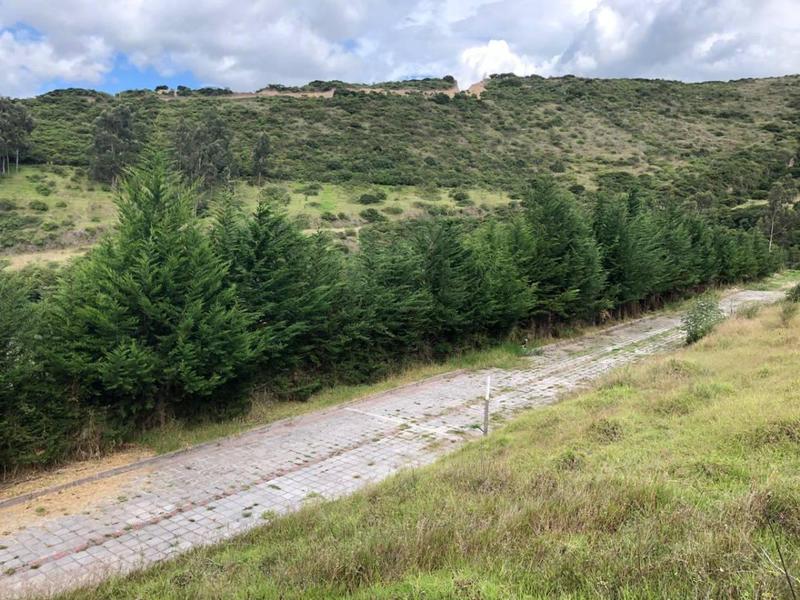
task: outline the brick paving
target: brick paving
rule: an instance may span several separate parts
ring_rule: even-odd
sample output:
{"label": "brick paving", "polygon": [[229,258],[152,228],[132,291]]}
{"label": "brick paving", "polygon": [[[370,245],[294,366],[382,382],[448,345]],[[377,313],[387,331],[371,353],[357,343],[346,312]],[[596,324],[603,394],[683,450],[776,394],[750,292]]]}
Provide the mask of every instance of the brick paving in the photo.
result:
{"label": "brick paving", "polygon": [[[480,434],[486,376],[492,376],[492,421],[509,417],[520,410],[550,404],[562,395],[638,358],[677,346],[682,338],[678,316],[657,316],[626,323],[576,339],[549,345],[523,369],[450,373],[315,413],[275,423],[240,435],[131,467],[123,487],[114,491],[113,498],[95,498],[90,510],[46,519],[0,539],[0,599],[44,596],[102,580],[110,575],[128,572],[168,558],[197,545],[215,543],[263,523],[264,519],[297,509],[311,498],[336,498],[383,479],[401,469],[424,465]],[[746,303],[778,300],[783,293],[744,291],[729,295],[721,304],[728,312]]]}

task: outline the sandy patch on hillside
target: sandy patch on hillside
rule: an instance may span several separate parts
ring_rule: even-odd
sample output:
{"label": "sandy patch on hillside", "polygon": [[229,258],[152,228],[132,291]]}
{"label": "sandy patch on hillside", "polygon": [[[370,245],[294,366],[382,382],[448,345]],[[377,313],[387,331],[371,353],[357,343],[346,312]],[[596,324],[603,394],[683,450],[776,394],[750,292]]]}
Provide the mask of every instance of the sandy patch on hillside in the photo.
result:
{"label": "sandy patch on hillside", "polygon": [[486,87],[487,80],[482,80],[472,85],[467,89],[467,93],[475,96],[480,99],[481,94],[485,91]]}

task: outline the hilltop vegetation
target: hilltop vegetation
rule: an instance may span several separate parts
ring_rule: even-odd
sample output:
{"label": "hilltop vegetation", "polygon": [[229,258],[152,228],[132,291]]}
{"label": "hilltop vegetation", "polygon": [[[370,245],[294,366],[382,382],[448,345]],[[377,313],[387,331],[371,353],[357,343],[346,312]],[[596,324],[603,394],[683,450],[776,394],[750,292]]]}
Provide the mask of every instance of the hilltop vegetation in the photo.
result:
{"label": "hilltop vegetation", "polygon": [[265,133],[270,140],[270,178],[326,182],[356,181],[383,184],[486,185],[510,190],[535,173],[552,172],[566,184],[611,188],[635,185],[707,204],[705,193],[722,205],[735,206],[766,193],[770,182],[784,172],[796,149],[800,84],[798,77],[697,84],[661,81],[497,76],[489,81],[480,99],[462,93],[451,99],[439,96],[372,94],[339,94],[330,99],[298,98],[190,98],[167,102],[155,96],[115,97],[83,90],[59,90],[25,102],[38,125],[32,135],[29,160],[60,164],[89,165],[94,121],[103,110],[123,103],[131,108],[143,136],[167,147],[180,120],[197,121],[209,108],[220,116],[234,138],[236,172],[251,176],[250,156],[258,135]]}

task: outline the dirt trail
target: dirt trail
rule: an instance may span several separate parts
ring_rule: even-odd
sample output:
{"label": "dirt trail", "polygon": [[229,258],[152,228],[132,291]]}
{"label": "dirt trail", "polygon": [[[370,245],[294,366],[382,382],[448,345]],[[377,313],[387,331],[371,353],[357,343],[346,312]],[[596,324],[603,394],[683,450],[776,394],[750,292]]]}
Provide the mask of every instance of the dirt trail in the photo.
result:
{"label": "dirt trail", "polygon": [[[519,411],[554,403],[565,393],[592,382],[609,371],[648,355],[677,346],[682,338],[679,314],[644,318],[548,346],[523,369],[450,373],[325,410],[275,423],[241,435],[202,445],[178,454],[147,460],[69,488],[69,493],[81,498],[92,497],[90,506],[71,502],[56,515],[44,515],[40,521],[30,520],[0,538],[0,599],[58,592],[161,561],[194,546],[220,541],[265,522],[264,518],[296,510],[311,498],[344,496],[401,469],[426,464],[481,434],[482,396],[487,375],[492,375],[492,420],[508,418]],[[782,292],[741,291],[727,295],[721,306],[729,312],[747,303],[775,301],[783,296]],[[0,502],[0,519],[12,519],[22,505],[43,506],[64,488],[22,502],[11,499]]]}

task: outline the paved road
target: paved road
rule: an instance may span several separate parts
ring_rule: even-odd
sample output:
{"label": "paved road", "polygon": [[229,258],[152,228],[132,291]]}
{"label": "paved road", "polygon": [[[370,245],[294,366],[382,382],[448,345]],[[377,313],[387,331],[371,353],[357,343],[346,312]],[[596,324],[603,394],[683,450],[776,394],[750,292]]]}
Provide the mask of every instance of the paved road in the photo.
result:
{"label": "paved road", "polygon": [[[94,582],[115,573],[127,572],[164,559],[195,546],[219,541],[262,523],[267,518],[296,509],[311,499],[341,497],[404,468],[426,464],[479,434],[486,375],[492,375],[492,411],[495,417],[508,417],[520,410],[550,404],[562,394],[596,379],[610,370],[650,354],[676,346],[682,338],[678,316],[655,316],[627,323],[576,339],[547,346],[525,369],[451,373],[320,412],[280,422],[186,452],[141,463],[124,473],[115,472],[72,489],[84,487],[92,500],[65,514],[44,518],[0,538],[0,598],[19,598],[29,595],[44,595]],[[778,292],[746,292],[733,293],[722,302],[726,311],[749,302],[774,301],[783,295]],[[0,517],[9,516],[20,504],[0,503]]]}

